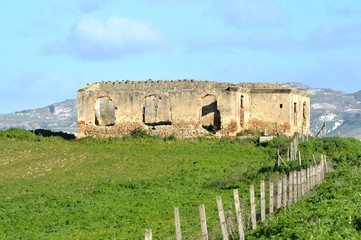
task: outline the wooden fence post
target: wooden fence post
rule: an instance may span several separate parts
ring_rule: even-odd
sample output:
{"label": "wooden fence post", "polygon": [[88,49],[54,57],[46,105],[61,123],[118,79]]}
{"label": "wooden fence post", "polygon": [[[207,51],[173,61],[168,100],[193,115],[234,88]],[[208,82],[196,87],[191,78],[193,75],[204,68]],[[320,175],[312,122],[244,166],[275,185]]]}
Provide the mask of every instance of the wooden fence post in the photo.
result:
{"label": "wooden fence post", "polygon": [[274,210],[274,183],[275,182],[271,181],[269,183],[269,213],[271,216]]}
{"label": "wooden fence post", "polygon": [[297,172],[295,171],[292,172],[293,178],[293,184],[294,200],[292,201],[297,202],[298,198],[297,182]]}
{"label": "wooden fence post", "polygon": [[316,171],[317,166],[316,168],[317,164],[316,159],[314,153],[313,156],[313,164],[312,169],[313,167],[312,172],[312,177],[313,175],[312,179],[313,177],[312,183],[313,181],[313,185],[314,187],[317,183],[317,179],[316,175],[318,174],[316,174],[317,170]]}
{"label": "wooden fence post", "polygon": [[320,183],[324,180],[322,180],[322,175],[323,161],[323,155],[321,155],[321,158],[319,164],[319,181]]}
{"label": "wooden fence post", "polygon": [[174,209],[174,216],[175,220],[176,236],[176,240],[181,240],[182,238],[181,228],[180,219],[179,208],[177,207],[175,208]]}
{"label": "wooden fence post", "polygon": [[298,174],[297,181],[297,186],[298,192],[297,196],[298,194],[298,199],[300,199],[302,197],[302,193],[301,188],[302,190],[301,179],[301,171],[297,171],[297,176]]}
{"label": "wooden fence post", "polygon": [[204,204],[200,204],[202,205],[199,205],[200,222],[201,225],[202,237],[203,240],[208,240],[208,233],[206,219],[205,205]]}
{"label": "wooden fence post", "polygon": [[227,224],[225,219],[225,215],[223,210],[223,206],[221,196],[217,196],[216,199],[218,211],[219,217],[221,228],[223,239],[224,240],[228,240],[228,235]]}
{"label": "wooden fence post", "polygon": [[307,190],[307,169],[303,169],[303,175],[304,189],[304,194],[306,194]]}
{"label": "wooden fence post", "polygon": [[310,171],[309,175],[310,189],[314,188],[313,187],[313,168],[312,163],[309,167],[309,171]]}
{"label": "wooden fence post", "polygon": [[321,168],[320,170],[321,166],[321,161],[317,166],[317,182],[318,184],[321,183]]}
{"label": "wooden fence post", "polygon": [[304,187],[304,194],[306,194],[307,190],[307,169],[303,169],[303,179],[304,185],[303,183]]}
{"label": "wooden fence post", "polygon": [[304,178],[305,173],[303,172],[305,172],[302,168],[300,172],[301,174],[301,187],[300,185],[301,189],[301,195],[302,197],[305,193],[305,189]]}
{"label": "wooden fence post", "polygon": [[254,185],[252,185],[254,184],[250,185],[250,200],[251,210],[251,214],[252,228],[253,230],[257,228],[256,217],[256,209],[255,198]]}
{"label": "wooden fence post", "polygon": [[310,172],[311,176],[311,188],[313,188],[315,184],[314,171],[314,164],[312,164],[311,167],[311,174]]}
{"label": "wooden fence post", "polygon": [[306,176],[307,180],[307,193],[311,188],[311,184],[310,179],[311,181],[310,176],[310,165],[307,169],[307,178]]}
{"label": "wooden fence post", "polygon": [[265,192],[265,182],[266,181],[262,180],[260,182],[260,189],[261,211],[261,222],[264,222],[266,217],[266,209]]}
{"label": "wooden fence post", "polygon": [[240,240],[244,240],[245,238],[244,231],[243,220],[242,213],[240,205],[239,198],[238,190],[236,189],[233,190],[234,196],[235,206],[236,212],[236,216],[238,225],[238,229]]}
{"label": "wooden fence post", "polygon": [[321,165],[321,182],[323,182],[324,181],[325,169],[324,157],[322,154]]}
{"label": "wooden fence post", "polygon": [[152,240],[152,229],[145,229],[145,240]]}
{"label": "wooden fence post", "polygon": [[280,179],[278,180],[277,193],[277,209],[280,209],[282,205],[282,201],[281,203],[282,199],[282,179]]}
{"label": "wooden fence post", "polygon": [[287,161],[290,161],[290,148],[287,148]]}
{"label": "wooden fence post", "polygon": [[306,194],[307,190],[307,169],[303,169],[303,179],[304,185],[303,183],[304,187],[304,194]]}
{"label": "wooden fence post", "polygon": [[289,179],[288,183],[289,189],[289,198],[288,196],[289,201],[289,205],[293,204],[292,203],[293,195],[293,176],[292,172],[290,172],[288,177]]}
{"label": "wooden fence post", "polygon": [[282,203],[283,207],[286,207],[287,205],[287,184],[288,186],[287,181],[287,175],[284,175],[282,181],[283,190],[282,191]]}

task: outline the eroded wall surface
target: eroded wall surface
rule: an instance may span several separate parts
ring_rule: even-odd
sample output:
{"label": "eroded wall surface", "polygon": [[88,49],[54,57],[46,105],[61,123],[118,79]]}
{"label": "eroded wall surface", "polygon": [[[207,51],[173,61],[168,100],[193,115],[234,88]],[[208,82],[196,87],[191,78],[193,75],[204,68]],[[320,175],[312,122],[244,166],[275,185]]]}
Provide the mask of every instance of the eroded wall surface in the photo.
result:
{"label": "eroded wall surface", "polygon": [[295,132],[307,134],[309,127],[309,95],[300,91],[285,88],[272,84],[238,84],[188,80],[178,80],[174,81],[146,81],[104,82],[91,84],[78,91],[78,107],[79,137],[94,136],[121,136],[130,134],[137,129],[145,129],[151,134],[164,136],[173,135],[180,137],[193,137],[214,134],[219,137],[231,137],[244,130],[250,129],[291,135]]}

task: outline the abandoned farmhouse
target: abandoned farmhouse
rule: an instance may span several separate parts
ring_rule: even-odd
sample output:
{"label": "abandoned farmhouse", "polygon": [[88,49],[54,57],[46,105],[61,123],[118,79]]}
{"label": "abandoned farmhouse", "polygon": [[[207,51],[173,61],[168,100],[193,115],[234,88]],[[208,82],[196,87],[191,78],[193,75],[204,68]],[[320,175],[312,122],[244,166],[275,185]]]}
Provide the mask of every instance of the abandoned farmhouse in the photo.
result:
{"label": "abandoned farmhouse", "polygon": [[310,93],[269,83],[243,83],[237,84],[190,80],[156,81],[125,81],[101,82],[89,84],[78,91],[78,137],[97,136],[103,136],[107,137],[129,135],[137,129],[146,129],[150,134],[165,136],[173,135],[185,138],[212,134],[208,130],[212,130],[215,136],[222,137],[232,137],[245,130],[256,130],[273,134],[277,133],[290,136],[296,133],[308,135],[310,130]]}

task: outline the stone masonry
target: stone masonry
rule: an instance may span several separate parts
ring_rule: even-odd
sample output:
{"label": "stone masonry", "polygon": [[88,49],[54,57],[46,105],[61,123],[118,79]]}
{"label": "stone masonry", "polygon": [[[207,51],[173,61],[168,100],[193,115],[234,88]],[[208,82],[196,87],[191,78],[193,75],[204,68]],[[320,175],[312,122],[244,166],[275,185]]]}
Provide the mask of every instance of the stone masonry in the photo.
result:
{"label": "stone masonry", "polygon": [[290,136],[296,133],[309,135],[310,121],[310,94],[299,90],[283,87],[279,85],[268,83],[242,83],[238,84],[190,80],[156,81],[125,81],[101,82],[89,84],[78,91],[78,137],[94,136],[111,137],[128,135],[138,129],[146,129],[150,134],[165,136],[174,135],[181,138],[209,135],[213,134],[217,137],[233,137],[244,130],[255,130],[272,134],[281,134]]}

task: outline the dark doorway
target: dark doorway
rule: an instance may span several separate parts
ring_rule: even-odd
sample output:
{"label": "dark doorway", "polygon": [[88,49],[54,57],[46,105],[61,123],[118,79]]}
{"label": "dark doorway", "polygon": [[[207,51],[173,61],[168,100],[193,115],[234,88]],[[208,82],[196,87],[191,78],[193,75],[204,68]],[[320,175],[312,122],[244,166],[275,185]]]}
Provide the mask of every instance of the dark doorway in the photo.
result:
{"label": "dark doorway", "polygon": [[219,130],[220,130],[221,124],[221,120],[220,111],[218,110],[218,106],[217,101],[215,96],[211,95],[206,95],[206,96],[202,98],[201,119],[203,128],[207,129],[209,131],[214,133]]}

